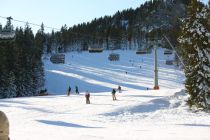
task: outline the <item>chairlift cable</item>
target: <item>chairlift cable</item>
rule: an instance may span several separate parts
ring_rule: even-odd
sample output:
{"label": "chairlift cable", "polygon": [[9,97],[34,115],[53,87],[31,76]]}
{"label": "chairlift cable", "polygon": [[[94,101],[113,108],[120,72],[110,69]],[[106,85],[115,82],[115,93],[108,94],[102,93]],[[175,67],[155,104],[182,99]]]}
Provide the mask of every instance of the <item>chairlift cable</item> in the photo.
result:
{"label": "chairlift cable", "polygon": [[[88,37],[95,38],[99,40],[102,40],[100,39],[105,40],[107,40],[103,38],[105,37],[101,37],[97,36],[98,37],[94,36],[88,35],[80,33],[72,32],[68,32],[71,34],[84,36],[82,37]],[[14,21],[22,23],[27,24],[34,26],[41,27],[41,25],[35,23],[29,22],[24,21],[12,18],[14,19],[11,20],[15,20]],[[59,31],[62,30],[54,27],[46,26],[45,26],[44,24],[44,28],[46,28]],[[108,38],[109,42],[113,42],[117,41],[124,42],[122,40],[118,39],[109,39]],[[7,17],[1,16],[0,17],[0,18],[7,19]]]}
{"label": "chairlift cable", "polygon": [[186,67],[181,58],[176,51],[174,47],[169,40],[164,34],[163,36],[167,41],[171,47],[175,52],[180,61],[184,67],[185,69]]}
{"label": "chairlift cable", "polygon": [[[11,20],[18,22],[28,24],[39,27],[41,27],[41,25],[34,23],[24,21],[12,18],[14,19]],[[43,27],[51,29],[55,30],[53,29],[58,30],[60,29],[58,29],[53,27],[45,26]],[[7,19],[7,17],[0,16],[0,18]]]}

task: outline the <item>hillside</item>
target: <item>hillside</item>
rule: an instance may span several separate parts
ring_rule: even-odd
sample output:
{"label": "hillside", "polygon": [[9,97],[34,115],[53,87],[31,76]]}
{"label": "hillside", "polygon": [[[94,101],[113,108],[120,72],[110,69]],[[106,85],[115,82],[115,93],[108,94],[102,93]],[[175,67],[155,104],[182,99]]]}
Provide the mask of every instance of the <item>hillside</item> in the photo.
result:
{"label": "hillside", "polygon": [[[81,53],[76,52],[66,53],[66,60],[65,64],[61,64],[59,65],[53,64],[48,60],[45,61],[45,68],[46,86],[49,92],[53,94],[65,94],[69,85],[74,89],[77,85],[82,92],[88,90],[91,92],[109,92],[113,88],[115,88],[119,85],[121,85],[123,89],[128,90],[126,89],[144,90],[153,88],[154,60],[154,54],[136,55],[136,51],[130,51],[116,50],[114,51],[103,51],[103,53],[89,53],[86,51]],[[160,89],[177,88],[183,87],[184,75],[178,68],[174,66],[170,66],[165,64],[166,60],[175,58],[173,55],[169,56],[163,55],[163,49],[158,49],[159,81]],[[111,52],[120,54],[120,61],[112,62],[108,60],[108,57]]]}
{"label": "hillside", "polygon": [[[188,97],[183,90],[183,83],[184,77],[183,72],[174,66],[168,66],[164,64],[167,57],[163,55],[163,49],[158,49],[159,75],[159,80],[160,90],[155,91],[150,89],[153,87],[153,54],[141,55],[136,55],[134,51],[113,51],[120,54],[120,61],[116,62],[111,62],[107,60],[107,55],[112,51],[105,51],[100,54],[91,54],[86,52],[82,53],[66,53],[66,62],[64,65],[60,64],[53,64],[47,59],[44,60],[45,64],[46,84],[48,91],[54,95],[39,97],[28,97],[20,98],[0,99],[0,110],[4,111],[8,116],[10,121],[11,139],[20,140],[44,140],[48,139],[53,140],[97,140],[101,139],[108,140],[112,139],[119,140],[137,140],[141,139],[146,140],[175,140],[179,139],[190,140],[208,140],[210,136],[209,134],[210,128],[209,113],[201,112],[193,113],[193,110],[190,110],[185,101]],[[110,93],[112,88],[117,88],[118,84],[122,86],[122,93],[117,93],[117,101],[113,101]],[[73,90],[75,85],[79,85],[80,95],[73,94],[66,97],[67,89],[70,84]],[[85,104],[84,90],[91,91],[90,105]]]}
{"label": "hillside", "polygon": [[[105,16],[97,19],[93,19],[91,22],[83,23],[68,28],[67,25],[62,26],[61,30],[48,35],[48,40],[47,51],[50,52],[56,49],[55,44],[60,45],[60,51],[81,50],[86,50],[90,47],[101,47],[108,50],[111,49],[120,49],[118,48],[134,49],[141,48],[148,44],[149,41],[154,40],[156,41],[161,40],[163,34],[167,35],[175,46],[177,42],[177,37],[180,25],[180,19],[186,16],[186,8],[189,1],[183,0],[150,0],[141,5],[135,9],[128,9],[121,11],[116,12],[116,14],[109,16]],[[162,47],[167,47],[166,43],[162,42]]]}

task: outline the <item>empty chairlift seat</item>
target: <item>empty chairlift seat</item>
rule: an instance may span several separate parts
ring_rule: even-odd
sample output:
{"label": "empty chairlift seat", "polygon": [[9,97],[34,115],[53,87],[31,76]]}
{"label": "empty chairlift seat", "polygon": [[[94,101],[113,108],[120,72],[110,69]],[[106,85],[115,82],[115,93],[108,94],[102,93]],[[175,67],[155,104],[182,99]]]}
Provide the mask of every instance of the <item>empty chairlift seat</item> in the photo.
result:
{"label": "empty chairlift seat", "polygon": [[164,53],[164,55],[172,55],[173,51],[171,50],[165,50]]}
{"label": "empty chairlift seat", "polygon": [[93,47],[89,47],[88,49],[89,53],[99,53],[103,52],[103,48],[99,48],[98,46],[98,48],[94,47],[93,49]]}
{"label": "empty chairlift seat", "polygon": [[136,54],[148,54],[149,53],[148,48],[143,48],[145,47],[141,48],[138,48],[136,52]]}
{"label": "empty chairlift seat", "polygon": [[136,54],[148,54],[148,51],[146,50],[138,50],[137,49]]}
{"label": "empty chairlift seat", "polygon": [[115,53],[111,53],[110,55],[109,53],[108,59],[111,61],[119,61],[120,57],[120,55]]}
{"label": "empty chairlift seat", "polygon": [[65,62],[65,55],[63,54],[54,54],[50,57],[50,61],[55,64],[64,64]]}

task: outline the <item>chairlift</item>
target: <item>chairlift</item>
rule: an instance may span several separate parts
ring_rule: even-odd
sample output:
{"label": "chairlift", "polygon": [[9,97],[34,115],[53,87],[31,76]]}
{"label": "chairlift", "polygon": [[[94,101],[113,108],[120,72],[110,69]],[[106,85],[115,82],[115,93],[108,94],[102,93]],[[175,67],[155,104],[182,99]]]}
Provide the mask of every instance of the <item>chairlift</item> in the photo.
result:
{"label": "chairlift", "polygon": [[166,49],[164,52],[164,55],[167,55],[166,64],[167,65],[173,65],[173,62],[175,62],[171,59],[169,59],[169,56],[173,54],[173,51],[171,50]]}
{"label": "chairlift", "polygon": [[136,54],[148,54],[148,51],[144,50],[140,50],[136,51]]}
{"label": "chairlift", "polygon": [[0,33],[0,37],[1,41],[12,40],[15,38],[15,32],[14,31],[8,32],[3,31],[1,32]]}
{"label": "chairlift", "polygon": [[166,60],[166,65],[173,65],[173,62],[175,62],[171,59],[169,59],[169,55]]}
{"label": "chairlift", "polygon": [[88,47],[89,54],[90,53],[99,53],[103,52],[103,48],[101,47],[99,43],[96,44],[98,45],[95,44],[90,47]]}
{"label": "chairlift", "polygon": [[103,48],[99,48],[98,46],[98,48],[94,47],[89,47],[88,49],[89,53],[99,53],[103,52]]}
{"label": "chairlift", "polygon": [[120,55],[116,53],[111,53],[110,55],[109,53],[108,59],[111,61],[119,61],[120,57]]}
{"label": "chairlift", "polygon": [[66,55],[62,54],[56,53],[58,54],[54,54],[50,57],[50,61],[55,64],[64,64],[65,62],[65,56]]}
{"label": "chairlift", "polygon": [[148,54],[149,53],[148,50],[143,48],[144,49],[140,48],[142,49],[138,49],[136,52],[136,54]]}
{"label": "chairlift", "polygon": [[164,53],[164,55],[172,55],[173,53],[173,51],[171,50],[165,50]]}
{"label": "chairlift", "polygon": [[145,40],[143,43],[138,43],[141,44],[141,47],[139,46],[136,52],[136,54],[146,54],[150,53],[148,48],[148,44]]}
{"label": "chairlift", "polygon": [[0,27],[0,40],[1,42],[4,41],[2,42],[9,41],[13,41],[15,38],[15,30],[14,32],[13,27],[11,23],[12,17],[7,17],[7,21],[8,20],[6,25],[3,29],[1,24]]}
{"label": "chairlift", "polygon": [[62,47],[60,46],[57,48],[56,46],[56,53],[52,54],[50,58],[50,61],[54,64],[64,64],[65,62],[65,55],[61,53],[62,51]]}

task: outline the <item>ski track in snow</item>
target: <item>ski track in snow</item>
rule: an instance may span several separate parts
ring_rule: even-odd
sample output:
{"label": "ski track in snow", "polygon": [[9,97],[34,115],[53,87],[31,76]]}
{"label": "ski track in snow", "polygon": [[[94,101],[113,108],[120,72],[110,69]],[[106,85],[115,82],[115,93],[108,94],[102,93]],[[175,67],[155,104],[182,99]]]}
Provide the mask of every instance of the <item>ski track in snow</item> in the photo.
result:
{"label": "ski track in snow", "polygon": [[[74,52],[66,54],[66,63],[57,65],[53,64],[48,60],[44,60],[45,65],[46,83],[46,87],[51,94],[50,96],[17,98],[0,100],[0,109],[7,113],[10,123],[10,136],[12,140],[69,140],[67,139],[77,140],[135,140],[209,140],[210,136],[210,113],[204,112],[194,112],[189,109],[185,102],[188,98],[183,89],[184,73],[174,66],[168,66],[164,64],[167,57],[163,55],[163,49],[158,49],[159,80],[160,90],[145,90],[153,88],[153,54],[141,55],[136,55],[134,51],[114,51],[120,54],[120,62],[109,62],[107,58],[109,51],[105,51],[101,54],[78,53]],[[117,88],[118,84],[122,86],[122,93],[117,93],[117,101],[112,101],[111,92],[112,88]],[[73,91],[77,84],[81,93],[78,95],[73,94],[68,97],[66,95],[67,89],[70,84]],[[85,105],[84,91],[89,90],[91,94],[90,100],[91,104]]]}

